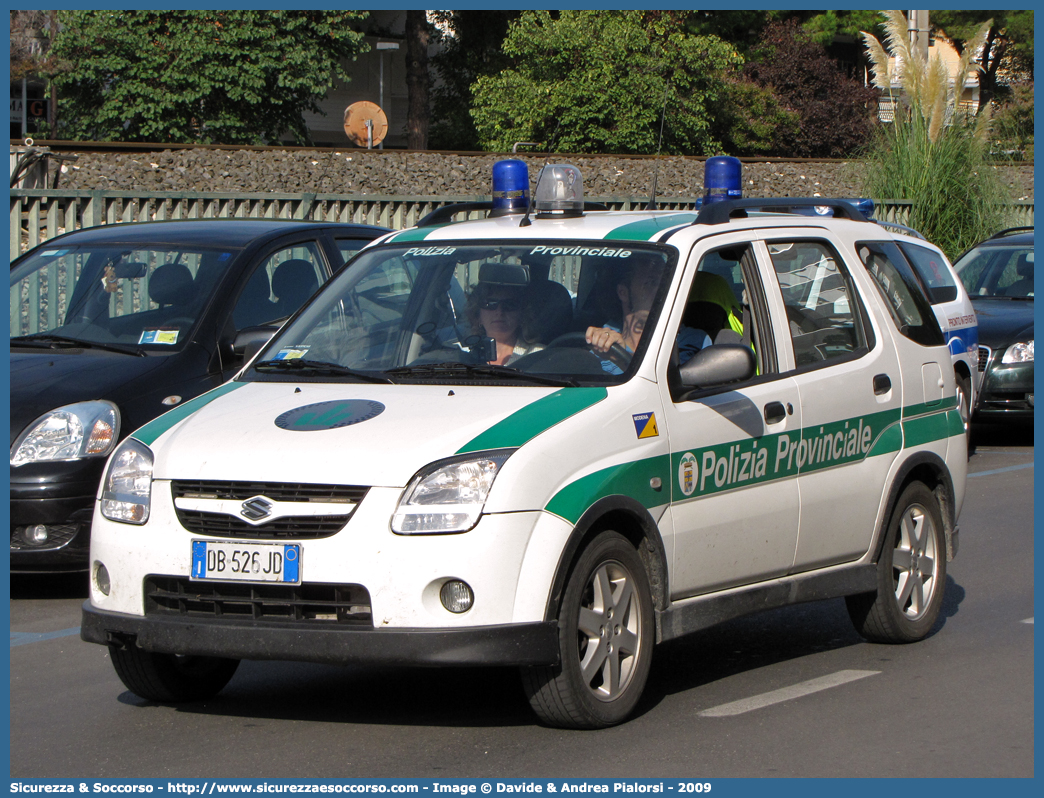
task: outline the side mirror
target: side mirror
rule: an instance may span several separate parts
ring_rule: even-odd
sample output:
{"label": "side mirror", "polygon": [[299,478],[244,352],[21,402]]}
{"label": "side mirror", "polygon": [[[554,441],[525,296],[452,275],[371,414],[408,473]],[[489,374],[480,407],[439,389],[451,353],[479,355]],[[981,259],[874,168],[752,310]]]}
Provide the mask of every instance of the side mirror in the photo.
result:
{"label": "side mirror", "polygon": [[236,333],[232,346],[234,356],[242,357],[244,361],[248,361],[267,344],[278,330],[276,326],[256,326],[243,328]]}
{"label": "side mirror", "polygon": [[754,354],[750,347],[742,344],[726,344],[722,343],[704,348],[678,369],[682,387],[690,389],[708,388],[733,382],[751,379],[755,376],[757,367]]}

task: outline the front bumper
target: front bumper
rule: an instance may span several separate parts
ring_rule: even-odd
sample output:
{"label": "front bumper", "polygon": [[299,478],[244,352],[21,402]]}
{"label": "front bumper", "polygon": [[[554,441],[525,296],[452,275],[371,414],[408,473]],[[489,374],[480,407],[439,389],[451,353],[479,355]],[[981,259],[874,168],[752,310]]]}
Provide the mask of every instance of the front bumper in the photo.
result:
{"label": "front bumper", "polygon": [[[101,458],[80,461],[33,463],[10,469],[10,508],[11,530],[10,552],[12,572],[55,572],[87,570],[91,524],[94,502],[104,462]],[[46,527],[46,539],[37,543],[26,538],[25,531],[35,526]]]}
{"label": "front bumper", "polygon": [[1010,364],[1000,364],[999,359],[1003,352],[1001,348],[991,353],[981,384],[974,415],[977,421],[1001,421],[1005,420],[1032,421],[1034,414],[1034,362]]}
{"label": "front bumper", "polygon": [[293,622],[237,620],[156,616],[133,616],[100,610],[87,601],[83,605],[81,638],[87,642],[118,645],[135,645],[152,652],[264,660],[285,660],[337,664],[368,664],[425,666],[496,665],[556,665],[559,660],[557,621],[479,627],[391,629],[368,626],[303,628]]}

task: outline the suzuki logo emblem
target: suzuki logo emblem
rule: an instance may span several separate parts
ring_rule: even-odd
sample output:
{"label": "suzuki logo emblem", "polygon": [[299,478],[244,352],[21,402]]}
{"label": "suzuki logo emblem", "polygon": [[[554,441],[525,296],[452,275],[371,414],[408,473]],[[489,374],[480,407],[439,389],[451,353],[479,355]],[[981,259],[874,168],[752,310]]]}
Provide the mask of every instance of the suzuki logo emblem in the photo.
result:
{"label": "suzuki logo emblem", "polygon": [[246,518],[253,521],[257,521],[270,515],[274,503],[262,496],[257,496],[244,501],[241,505],[241,514]]}

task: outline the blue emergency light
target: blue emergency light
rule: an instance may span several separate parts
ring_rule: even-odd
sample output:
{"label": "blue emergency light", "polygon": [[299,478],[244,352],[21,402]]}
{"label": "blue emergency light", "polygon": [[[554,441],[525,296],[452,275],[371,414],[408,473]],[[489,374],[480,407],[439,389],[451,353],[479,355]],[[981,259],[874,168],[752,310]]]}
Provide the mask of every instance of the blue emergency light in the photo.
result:
{"label": "blue emergency light", "polygon": [[492,170],[492,209],[489,214],[490,217],[524,213],[528,208],[530,196],[528,167],[524,161],[516,159],[507,159],[494,162]]}
{"label": "blue emergency light", "polygon": [[742,189],[741,162],[737,158],[729,156],[716,156],[708,159],[705,164],[704,188],[703,205],[725,200],[742,199]]}

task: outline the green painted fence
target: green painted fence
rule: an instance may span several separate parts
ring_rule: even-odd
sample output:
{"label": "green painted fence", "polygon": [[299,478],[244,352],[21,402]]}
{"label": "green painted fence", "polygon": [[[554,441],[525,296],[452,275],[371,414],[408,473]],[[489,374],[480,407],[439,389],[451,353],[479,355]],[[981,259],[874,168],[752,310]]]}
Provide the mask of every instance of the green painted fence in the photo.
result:
{"label": "green painted fence", "polygon": [[[451,203],[490,200],[489,196],[423,196],[419,197],[366,195],[186,192],[159,192],[45,189],[11,189],[10,259],[48,239],[65,232],[104,224],[175,219],[220,218],[279,218],[375,224],[400,229],[412,226],[428,212]],[[877,200],[877,219],[905,224],[909,217],[910,203],[903,201]],[[645,206],[648,198],[586,197],[590,201],[601,202],[615,211]],[[696,198],[665,198],[656,200],[660,210],[695,210]],[[1014,202],[1014,215],[1020,225],[1033,225],[1034,205],[1032,201]]]}

